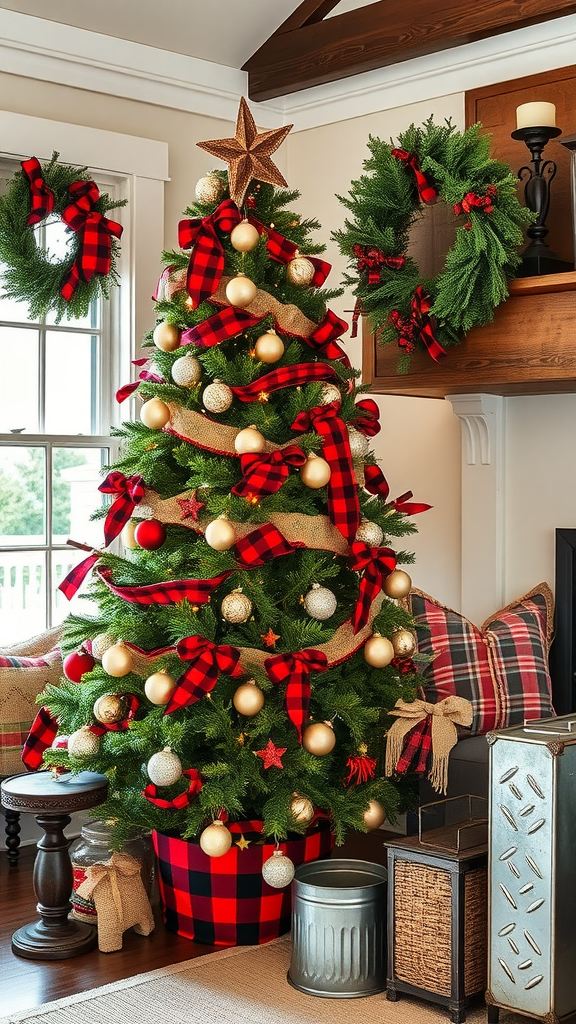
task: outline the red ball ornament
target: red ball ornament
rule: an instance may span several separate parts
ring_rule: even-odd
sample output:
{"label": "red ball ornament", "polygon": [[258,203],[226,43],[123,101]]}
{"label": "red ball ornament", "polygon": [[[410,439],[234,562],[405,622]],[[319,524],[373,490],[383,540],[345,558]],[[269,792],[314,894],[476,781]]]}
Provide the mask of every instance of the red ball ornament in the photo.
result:
{"label": "red ball ornament", "polygon": [[135,530],[134,535],[137,544],[142,548],[149,551],[155,550],[161,547],[166,538],[166,531],[164,525],[157,520],[153,519],[144,520],[138,524]]}
{"label": "red ball ornament", "polygon": [[84,674],[91,671],[95,665],[95,660],[91,655],[81,651],[77,651],[68,655],[63,662],[63,668],[64,674],[68,680],[76,683],[80,683]]}

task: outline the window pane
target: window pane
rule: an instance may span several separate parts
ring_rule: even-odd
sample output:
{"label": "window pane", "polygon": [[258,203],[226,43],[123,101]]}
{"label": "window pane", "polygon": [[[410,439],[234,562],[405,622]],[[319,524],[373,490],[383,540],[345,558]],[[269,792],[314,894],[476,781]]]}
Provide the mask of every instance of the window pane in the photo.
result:
{"label": "window pane", "polygon": [[77,541],[101,546],[103,539],[102,520],[90,521],[90,517],[98,505],[104,503],[104,496],[98,490],[98,486],[101,481],[100,471],[102,466],[109,461],[109,449],[93,448],[66,448],[53,448],[52,518],[53,544],[63,544],[70,537]]}
{"label": "window pane", "polygon": [[20,303],[14,300],[7,298],[4,294],[4,286],[3,275],[5,268],[5,264],[0,263],[0,321],[7,321],[26,322],[29,320],[28,309],[28,304],[24,302]]}
{"label": "window pane", "polygon": [[51,555],[52,563],[52,626],[60,623],[70,614],[93,615],[98,614],[98,607],[96,603],[81,596],[85,593],[91,578],[90,574],[76,596],[70,601],[57,589],[62,580],[66,577],[73,567],[87,557],[88,553],[71,548],[66,550],[53,551]]}
{"label": "window pane", "polygon": [[46,611],[45,552],[0,552],[0,644],[8,645],[27,639],[44,630],[46,626]]}
{"label": "window pane", "polygon": [[97,336],[57,331],[46,331],[46,366],[45,429],[46,433],[67,434],[90,434],[97,431],[96,414],[96,368],[99,342]]}
{"label": "window pane", "polygon": [[38,413],[39,347],[37,330],[0,326],[0,433],[20,432],[25,431],[32,433],[38,432],[39,426]]}
{"label": "window pane", "polygon": [[45,512],[45,449],[41,447],[7,446],[0,446],[0,546],[16,545],[21,546],[46,544]]}

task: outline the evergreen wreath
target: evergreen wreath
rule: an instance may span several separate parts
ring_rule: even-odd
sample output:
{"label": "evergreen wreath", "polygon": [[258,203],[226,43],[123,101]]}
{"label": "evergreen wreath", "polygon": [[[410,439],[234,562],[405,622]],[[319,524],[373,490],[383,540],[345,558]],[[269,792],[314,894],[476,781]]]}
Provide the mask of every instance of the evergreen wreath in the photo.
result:
{"label": "evergreen wreath", "polygon": [[[86,167],[76,167],[58,163],[58,153],[54,152],[50,161],[42,166],[34,157],[22,162],[22,167],[8,182],[8,191],[0,200],[0,259],[5,266],[2,277],[5,298],[28,303],[30,319],[42,319],[50,312],[54,312],[57,324],[65,314],[68,319],[86,317],[92,301],[101,295],[109,297],[110,284],[118,284],[117,262],[120,252],[119,240],[123,227],[105,216],[109,211],[125,205],[127,200],[112,201],[106,193],[101,195]],[[35,227],[43,222],[52,223],[58,218],[65,224],[69,238],[65,257],[59,261],[39,244]]]}
{"label": "evergreen wreath", "polygon": [[[337,197],[353,216],[345,221],[345,227],[332,235],[354,270],[343,279],[357,297],[355,321],[360,312],[367,314],[375,331],[382,331],[382,344],[397,343],[400,349],[398,373],[408,372],[412,352],[424,349],[437,361],[473,327],[492,321],[495,308],[508,297],[507,280],[521,261],[516,251],[523,241],[523,227],[531,221],[531,213],[519,203],[516,194],[517,179],[508,165],[489,157],[489,136],[480,134],[482,126],[477,123],[461,134],[449,120],[439,126],[430,118],[419,128],[413,124],[399,136],[398,147],[371,136],[367,144],[372,155],[364,162],[364,175],[352,182],[348,197]],[[455,240],[437,277],[424,279],[415,261],[407,255],[410,226],[421,215],[423,206],[439,201],[450,205],[459,221]]]}

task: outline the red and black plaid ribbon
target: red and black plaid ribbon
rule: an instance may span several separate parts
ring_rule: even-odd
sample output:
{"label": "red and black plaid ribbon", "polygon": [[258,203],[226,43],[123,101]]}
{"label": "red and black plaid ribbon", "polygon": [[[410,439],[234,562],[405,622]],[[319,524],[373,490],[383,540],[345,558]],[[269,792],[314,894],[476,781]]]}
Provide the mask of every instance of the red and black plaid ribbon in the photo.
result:
{"label": "red and black plaid ribbon", "polygon": [[231,388],[235,396],[242,402],[252,402],[262,400],[262,396],[287,387],[295,387],[329,378],[338,379],[337,375],[333,368],[327,364],[321,363],[301,363],[274,369],[246,386],[235,386]]}
{"label": "red and black plaid ribbon", "polygon": [[109,508],[104,525],[105,544],[109,545],[121,532],[123,528],[130,518],[136,506],[142,501],[145,491],[145,485],[142,477],[139,473],[128,478],[119,471],[112,471],[99,486],[98,490],[103,493],[117,495]]}
{"label": "red and black plaid ribbon", "polygon": [[364,755],[350,755],[346,762],[346,766],[349,770],[348,774],[343,781],[344,788],[350,785],[360,785],[373,778],[374,778],[377,760]]}
{"label": "red and black plaid ribbon", "polygon": [[100,552],[94,552],[75,566],[73,568],[59,585],[57,589],[63,593],[67,600],[71,600],[77,592],[88,573],[96,563],[100,557]]}
{"label": "red and black plaid ribbon", "polygon": [[212,690],[217,682],[220,672],[233,676],[241,675],[244,671],[240,665],[240,652],[237,648],[227,645],[217,645],[198,634],[183,639],[178,642],[176,649],[181,660],[190,662],[189,666],[179,678],[165,712],[165,715],[194,704]]}
{"label": "red and black plaid ribbon", "polygon": [[69,187],[69,193],[74,201],[62,211],[62,221],[75,232],[80,232],[78,255],[71,269],[64,277],[60,291],[65,300],[70,301],[79,281],[89,282],[95,273],[105,275],[109,274],[111,263],[111,235],[120,239],[123,229],[120,224],[109,219],[93,208],[101,195],[94,181],[75,181]]}
{"label": "red and black plaid ribbon", "polygon": [[183,771],[182,776],[189,780],[188,788],[182,793],[170,800],[158,796],[158,788],[155,784],[151,783],[147,785],[142,794],[150,803],[162,809],[182,809],[188,806],[193,802],[203,786],[202,779],[199,772],[195,769],[191,768]]}
{"label": "red and black plaid ribbon", "polygon": [[473,208],[483,210],[487,215],[492,214],[494,210],[493,201],[497,193],[496,185],[491,184],[487,186],[485,195],[479,195],[471,191],[464,196],[461,202],[454,205],[454,214],[457,216],[463,212],[470,213]]}
{"label": "red and black plaid ribbon", "polygon": [[407,733],[402,754],[395,767],[396,774],[405,775],[411,767],[413,772],[418,775],[424,775],[426,771],[428,758],[432,748],[432,716],[428,715],[420,721]]}
{"label": "red and black plaid ribbon", "polygon": [[359,261],[357,269],[359,273],[364,270],[368,270],[368,283],[370,285],[379,283],[381,279],[381,268],[385,267],[392,270],[398,270],[404,267],[406,260],[403,255],[397,256],[386,256],[378,248],[357,244],[353,246],[353,252]]}
{"label": "red and black plaid ribbon", "polygon": [[[271,227],[264,227],[267,237],[267,249],[272,259],[285,265],[291,262],[296,256],[301,255],[297,245],[287,239]],[[325,282],[331,270],[332,265],[314,256],[304,256],[314,267],[314,272],[311,283],[315,287],[321,287]],[[254,218],[248,218],[253,222]]]}
{"label": "red and black plaid ribbon", "polygon": [[227,305],[220,311],[212,315],[199,324],[182,332],[181,336],[180,345],[193,344],[205,348],[209,348],[229,339],[255,325],[265,317],[256,316],[246,310]]}
{"label": "red and black plaid ribbon", "polygon": [[421,202],[427,205],[432,205],[437,202],[438,193],[426,176],[421,170],[417,156],[402,148],[391,149],[391,155],[400,161],[407,167],[412,170],[414,174],[419,197]]}
{"label": "red and black plaid ribbon", "polygon": [[351,421],[356,428],[367,437],[373,437],[382,429],[379,421],[380,413],[379,407],[376,402],[371,399],[364,399],[356,403],[356,408],[359,412]]}
{"label": "red and black plaid ribbon", "polygon": [[407,491],[394,500],[393,504],[396,511],[408,515],[414,515],[423,512],[432,508],[432,506],[428,504],[416,502],[412,502],[409,500],[412,496],[412,491]]}
{"label": "red and black plaid ribbon", "polygon": [[129,728],[129,723],[133,720],[140,705],[139,699],[133,694],[120,694],[121,698],[127,706],[127,713],[124,719],[118,722],[110,723],[100,723],[94,724],[89,727],[91,732],[98,736],[102,736],[107,732],[125,731]]}
{"label": "red and black plaid ribbon", "polygon": [[410,354],[414,351],[417,342],[421,341],[435,361],[439,361],[446,354],[434,335],[433,321],[428,315],[432,305],[432,300],[420,284],[412,295],[410,316],[404,319],[398,310],[392,310],[389,318],[399,335],[398,345]]}
{"label": "red and black plaid ribbon", "polygon": [[349,564],[352,570],[364,573],[360,582],[359,595],[352,619],[355,634],[368,622],[371,604],[382,588],[384,579],[396,568],[396,553],[388,547],[371,547],[359,541],[351,544],[352,556]]}
{"label": "red and black plaid ribbon", "polygon": [[22,170],[29,183],[30,192],[31,210],[26,223],[29,227],[42,221],[53,211],[55,203],[55,197],[53,192],[46,184],[43,178],[41,166],[35,156],[21,163]]}
{"label": "red and black plaid ribbon", "polygon": [[[120,404],[128,398],[138,387],[141,381],[147,381],[157,383],[165,383],[164,378],[144,368],[140,373],[137,380],[121,387],[116,393],[116,401]],[[139,366],[144,366],[151,361],[146,357],[140,359],[132,360],[132,365]]]}
{"label": "red and black plaid ribbon", "polygon": [[327,486],[328,509],[330,520],[347,540],[351,543],[356,533],[360,520],[360,512],[357,485],[352,463],[348,433],[346,425],[339,415],[340,403],[336,401],[324,406],[314,407],[299,414],[292,425],[292,429],[302,432],[314,428],[322,438],[323,454],[331,469],[331,476]]}
{"label": "red and black plaid ribbon", "polygon": [[217,290],[224,270],[225,262],[224,251],[216,229],[228,233],[243,219],[233,200],[225,199],[213,213],[203,218],[186,219],[179,222],[178,229],[179,246],[184,249],[192,247],[187,276],[187,290],[195,308]]}
{"label": "red and black plaid ribbon", "polygon": [[364,468],[364,488],[371,494],[377,495],[386,501],[389,495],[390,490],[389,485],[385,477],[380,468],[376,465],[366,465]]}
{"label": "red and black plaid ribbon", "polygon": [[308,345],[315,349],[326,358],[336,360],[340,359],[346,367],[350,367],[350,361],[347,355],[336,340],[348,329],[348,324],[328,309],[324,317],[310,336],[304,339]]}
{"label": "red and black plaid ribbon", "polygon": [[305,453],[296,445],[289,445],[283,449],[279,449],[269,453],[257,454],[253,453],[241,455],[242,479],[231,488],[233,494],[242,497],[261,497],[267,494],[274,494],[280,489],[288,477],[291,467],[299,467],[305,464],[307,460]]}
{"label": "red and black plaid ribbon", "polygon": [[297,730],[299,741],[302,741],[303,726],[308,716],[311,689],[310,678],[310,673],[326,671],[328,664],[327,657],[323,652],[313,649],[306,649],[299,652],[282,654],[266,659],[264,663],[265,671],[272,682],[279,685],[287,682],[285,697],[285,707],[287,715]]}
{"label": "red and black plaid ribbon", "polygon": [[44,751],[50,747],[58,732],[58,721],[47,707],[41,707],[34,720],[22,750],[21,759],[28,769],[37,770],[41,764]]}

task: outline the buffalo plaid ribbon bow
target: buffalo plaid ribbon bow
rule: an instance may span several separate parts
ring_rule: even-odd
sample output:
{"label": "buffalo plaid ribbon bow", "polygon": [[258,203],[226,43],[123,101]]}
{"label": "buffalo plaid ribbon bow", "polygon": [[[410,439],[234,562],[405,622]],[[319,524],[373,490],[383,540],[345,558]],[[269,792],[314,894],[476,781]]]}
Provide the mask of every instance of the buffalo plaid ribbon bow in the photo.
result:
{"label": "buffalo plaid ribbon bow", "polygon": [[432,716],[427,716],[420,721],[406,734],[404,747],[395,767],[396,774],[405,775],[411,769],[416,775],[423,776],[426,772],[429,754],[432,748]]}
{"label": "buffalo plaid ribbon bow", "polygon": [[297,730],[299,741],[302,741],[303,725],[308,716],[311,689],[310,678],[310,672],[325,672],[328,666],[327,656],[321,651],[314,649],[306,649],[299,652],[282,654],[266,659],[264,663],[265,670],[272,683],[279,685],[287,681],[285,696],[285,707],[287,715]]}
{"label": "buffalo plaid ribbon bow", "polygon": [[309,346],[316,349],[325,358],[336,360],[340,359],[346,367],[350,367],[350,361],[347,355],[336,340],[348,329],[348,324],[328,309],[324,317],[310,336],[304,339]]}
{"label": "buffalo plaid ribbon bow", "polygon": [[371,399],[364,399],[356,403],[357,414],[352,420],[353,426],[367,437],[373,437],[382,429],[379,421],[380,413],[378,405]]}
{"label": "buffalo plaid ribbon bow", "polygon": [[195,308],[217,290],[224,270],[225,262],[224,251],[216,229],[228,234],[243,219],[233,200],[227,199],[222,202],[213,213],[203,218],[186,219],[179,222],[178,229],[179,246],[184,249],[192,247],[187,276],[187,290]]}
{"label": "buffalo plaid ribbon bow", "polygon": [[[287,239],[274,229],[260,224],[267,235],[267,248],[271,258],[280,263],[287,264],[298,255],[305,255],[300,253],[297,245]],[[314,256],[304,256],[314,267],[314,273],[311,283],[314,287],[321,287],[325,282],[332,268],[330,264]],[[249,218],[258,229],[259,225],[254,218]]]}
{"label": "buffalo plaid ribbon bow", "polygon": [[116,495],[115,499],[109,507],[104,526],[105,544],[109,545],[121,532],[123,528],[130,518],[136,506],[142,501],[145,491],[145,485],[142,477],[139,473],[128,478],[119,471],[112,471],[98,488],[101,493]]}
{"label": "buffalo plaid ribbon bow", "polygon": [[421,170],[417,156],[402,148],[393,148],[391,152],[392,157],[399,160],[414,173],[415,180],[420,201],[427,205],[432,205],[437,202],[438,193],[426,176]]}
{"label": "buffalo plaid ribbon bow", "polygon": [[404,255],[396,256],[385,256],[378,248],[357,244],[353,245],[353,252],[359,262],[357,268],[359,273],[366,269],[368,272],[368,283],[370,285],[379,283],[381,278],[381,267],[385,267],[392,270],[398,270],[403,268],[406,261]]}
{"label": "buffalo plaid ribbon bow", "polygon": [[60,291],[65,300],[69,302],[80,280],[89,282],[95,273],[105,275],[109,274],[111,263],[111,235],[120,238],[123,230],[121,225],[109,219],[93,208],[101,195],[94,181],[75,181],[69,187],[69,193],[74,201],[62,211],[62,219],[71,230],[80,233],[80,241],[78,254],[72,267],[63,280]]}
{"label": "buffalo plaid ribbon bow", "polygon": [[239,665],[240,652],[237,648],[227,645],[218,645],[198,634],[180,640],[175,648],[181,660],[190,662],[189,666],[177,680],[176,687],[166,708],[165,715],[194,704],[212,690],[218,681],[220,671],[232,676],[242,675],[244,669]]}
{"label": "buffalo plaid ribbon bow", "polygon": [[[428,777],[434,789],[439,792],[446,793],[448,778],[448,762],[450,751],[458,740],[457,725],[470,727],[473,720],[473,710],[471,702],[455,695],[447,697],[435,704],[431,704],[423,700],[418,700],[408,703],[399,698],[390,714],[397,719],[387,733],[385,775],[390,776],[398,770],[407,771],[414,758],[418,756],[416,770],[425,770],[428,753],[432,750],[432,765]],[[418,754],[418,746],[424,749]]]}
{"label": "buffalo plaid ribbon bow", "polygon": [[50,747],[58,732],[58,721],[47,707],[41,707],[33,722],[23,747],[21,758],[26,767],[32,770],[37,770],[42,763],[42,757],[45,750]]}
{"label": "buffalo plaid ribbon bow", "polygon": [[193,802],[203,786],[201,775],[195,768],[184,770],[182,774],[189,782],[187,789],[182,793],[170,800],[158,796],[158,788],[155,784],[151,783],[146,786],[142,794],[150,803],[162,809],[182,809],[188,806]]}
{"label": "buffalo plaid ribbon bow", "polygon": [[42,169],[36,157],[21,162],[22,171],[29,182],[31,207],[30,213],[26,222],[29,227],[42,221],[54,210],[55,198],[53,191],[46,184],[42,175]]}
{"label": "buffalo plaid ribbon bow", "polygon": [[372,547],[357,541],[351,544],[352,557],[349,564],[352,570],[364,573],[360,583],[359,594],[352,621],[355,634],[368,622],[370,608],[373,601],[382,589],[383,581],[396,568],[396,556],[394,551],[387,547]]}
{"label": "buffalo plaid ribbon bow", "polygon": [[331,469],[331,476],[327,486],[328,508],[330,520],[347,540],[351,543],[356,533],[360,520],[360,511],[356,480],[353,469],[348,432],[345,424],[338,414],[340,403],[335,401],[323,406],[318,406],[298,414],[292,425],[292,429],[304,432],[313,427],[322,438],[323,454]]}
{"label": "buffalo plaid ribbon bow", "polygon": [[[366,465],[365,472],[364,488],[370,493],[377,495],[386,501],[389,495],[390,488],[387,481],[379,467],[375,465]],[[396,511],[408,515],[414,515],[424,511],[429,510],[432,506],[424,503],[412,502],[408,499],[412,498],[412,491],[407,491],[392,502],[392,504]]]}
{"label": "buffalo plaid ribbon bow", "polygon": [[328,378],[338,379],[335,370],[327,364],[318,362],[316,363],[303,363],[282,367],[271,371],[247,385],[241,386],[233,386],[231,389],[236,397],[243,402],[250,402],[262,400],[262,396],[287,387],[294,387]]}
{"label": "buffalo plaid ribbon bow", "polygon": [[446,354],[434,335],[433,322],[428,315],[432,305],[432,300],[420,284],[415,290],[411,300],[410,316],[404,319],[398,310],[392,310],[389,318],[399,335],[398,345],[410,354],[414,351],[417,341],[421,341],[424,345],[433,359],[437,362]]}
{"label": "buffalo plaid ribbon bow", "polygon": [[487,186],[486,191],[484,195],[480,195],[470,191],[466,194],[460,202],[454,205],[454,214],[457,216],[464,212],[470,213],[473,208],[483,210],[487,215],[492,214],[494,210],[493,201],[497,193],[496,187],[492,184]]}
{"label": "buffalo plaid ribbon bow", "polygon": [[242,497],[261,497],[267,494],[274,494],[280,489],[288,477],[291,466],[299,467],[305,464],[307,460],[305,453],[296,445],[288,445],[283,449],[279,449],[272,452],[259,454],[252,453],[241,455],[242,479],[231,488],[233,494]]}

